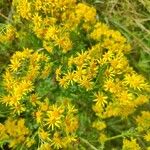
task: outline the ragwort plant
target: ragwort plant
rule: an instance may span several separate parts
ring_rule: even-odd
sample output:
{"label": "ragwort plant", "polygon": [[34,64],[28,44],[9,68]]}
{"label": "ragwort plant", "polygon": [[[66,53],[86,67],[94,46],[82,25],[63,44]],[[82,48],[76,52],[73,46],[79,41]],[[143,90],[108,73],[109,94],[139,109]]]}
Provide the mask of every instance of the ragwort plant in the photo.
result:
{"label": "ragwort plant", "polygon": [[146,108],[142,110],[142,106],[149,104],[149,97],[150,87],[145,78],[136,72],[129,64],[127,56],[131,51],[131,46],[119,31],[114,31],[105,24],[100,22],[97,17],[96,11],[93,7],[83,3],[76,2],[76,0],[13,0],[12,5],[13,10],[12,21],[6,25],[5,31],[1,33],[0,38],[1,43],[9,42],[13,43],[12,48],[20,49],[10,53],[10,61],[2,76],[3,80],[2,86],[4,91],[1,95],[1,105],[7,107],[7,113],[0,123],[0,144],[2,148],[8,147],[12,149],[31,149],[45,150],[56,149],[112,149],[114,148],[126,150],[128,149],[137,150],[149,148],[150,136],[150,113]]}

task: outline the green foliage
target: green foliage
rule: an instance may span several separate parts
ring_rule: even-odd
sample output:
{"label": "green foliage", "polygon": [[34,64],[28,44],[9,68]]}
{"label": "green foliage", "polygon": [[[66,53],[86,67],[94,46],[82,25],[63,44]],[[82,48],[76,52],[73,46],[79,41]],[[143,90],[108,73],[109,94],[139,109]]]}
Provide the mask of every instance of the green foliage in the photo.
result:
{"label": "green foliage", "polygon": [[9,147],[13,149],[29,149],[48,150],[52,149],[83,150],[99,150],[120,149],[124,150],[129,149],[137,150],[149,148],[150,115],[149,110],[150,86],[150,29],[149,25],[150,17],[150,4],[148,0],[123,0],[119,1],[109,0],[87,0],[75,2],[75,0],[54,0],[53,5],[50,1],[44,0],[40,3],[41,0],[20,0],[6,1],[2,0],[0,3],[0,148]]}

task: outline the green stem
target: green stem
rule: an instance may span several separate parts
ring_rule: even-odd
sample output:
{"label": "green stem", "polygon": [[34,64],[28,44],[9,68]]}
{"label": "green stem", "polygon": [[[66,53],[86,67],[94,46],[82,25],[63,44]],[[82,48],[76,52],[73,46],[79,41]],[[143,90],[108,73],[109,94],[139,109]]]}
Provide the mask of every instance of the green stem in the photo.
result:
{"label": "green stem", "polygon": [[135,136],[139,136],[135,134],[137,133],[136,132],[131,130],[131,129],[128,131],[124,132],[121,134],[108,138],[105,140],[108,141],[113,140],[119,138],[125,137],[129,137],[134,135]]}
{"label": "green stem", "polygon": [[118,135],[111,137],[106,140],[107,141],[113,140],[118,138],[125,137],[123,136],[125,135],[122,134]]}
{"label": "green stem", "polygon": [[85,139],[80,137],[81,142],[85,143],[85,144],[91,148],[91,150],[99,150],[95,147]]}

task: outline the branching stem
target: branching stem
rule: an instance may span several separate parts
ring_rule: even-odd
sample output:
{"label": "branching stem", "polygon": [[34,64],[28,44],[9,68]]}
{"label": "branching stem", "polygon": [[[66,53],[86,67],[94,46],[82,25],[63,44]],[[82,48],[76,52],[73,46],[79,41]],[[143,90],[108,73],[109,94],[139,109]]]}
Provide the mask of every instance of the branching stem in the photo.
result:
{"label": "branching stem", "polygon": [[90,150],[99,150],[97,148],[90,143],[88,143],[90,142],[85,139],[80,137],[80,141],[84,143],[92,149]]}

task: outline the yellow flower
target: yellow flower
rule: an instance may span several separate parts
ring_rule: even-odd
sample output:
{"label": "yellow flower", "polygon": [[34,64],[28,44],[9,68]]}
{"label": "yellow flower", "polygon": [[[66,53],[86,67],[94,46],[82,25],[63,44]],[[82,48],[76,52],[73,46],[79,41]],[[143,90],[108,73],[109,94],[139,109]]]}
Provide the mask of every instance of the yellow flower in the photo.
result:
{"label": "yellow flower", "polygon": [[20,61],[17,59],[13,59],[12,58],[11,63],[9,66],[11,70],[11,71],[16,72],[19,68],[21,65]]}
{"label": "yellow flower", "polygon": [[0,141],[2,141],[8,139],[8,134],[7,136],[6,130],[4,125],[0,123]]}
{"label": "yellow flower", "polygon": [[63,78],[59,78],[59,80],[58,80],[61,87],[67,88],[69,85],[68,81],[65,75]]}
{"label": "yellow flower", "polygon": [[78,126],[78,119],[74,116],[69,114],[65,117],[65,121],[64,119],[66,133],[73,133],[77,130]]}
{"label": "yellow flower", "polygon": [[139,95],[134,102],[137,106],[140,105],[145,104],[143,103],[148,103],[149,101],[149,99],[147,95]]}
{"label": "yellow flower", "polygon": [[16,82],[11,72],[12,71],[7,70],[6,71],[3,76],[4,84],[4,88],[8,91],[12,91],[12,90],[16,84]]}
{"label": "yellow flower", "polygon": [[36,113],[35,111],[35,115],[37,123],[41,123],[42,121],[42,115],[43,115],[41,111],[39,109]]}
{"label": "yellow flower", "polygon": [[85,88],[87,91],[92,89],[93,85],[93,83],[87,76],[83,76],[83,78],[78,81],[79,85]]}
{"label": "yellow flower", "polygon": [[40,98],[39,98],[38,94],[31,94],[30,99],[30,101],[34,107],[35,106],[37,105]]}
{"label": "yellow flower", "polygon": [[51,145],[48,143],[42,143],[39,148],[38,150],[52,150]]}
{"label": "yellow flower", "polygon": [[57,132],[55,132],[52,139],[51,146],[52,146],[56,149],[58,149],[63,148],[64,144],[61,137],[60,138],[60,134]]}
{"label": "yellow flower", "polygon": [[99,142],[102,143],[106,143],[104,142],[108,139],[107,138],[106,134],[102,133],[101,133],[99,137]]}
{"label": "yellow flower", "polygon": [[17,113],[19,115],[23,112],[25,112],[26,111],[26,107],[22,104],[15,104],[12,106],[10,105],[12,110],[14,111],[12,111],[14,115],[15,114]]}
{"label": "yellow flower", "polygon": [[97,105],[105,106],[106,103],[107,105],[107,99],[108,97],[103,94],[105,93],[99,92],[94,94],[95,98],[93,101],[94,101],[98,104]]}
{"label": "yellow flower", "polygon": [[50,26],[47,30],[45,37],[46,40],[51,40],[49,39],[56,40],[58,35],[59,30],[58,32],[58,27],[56,26]]}
{"label": "yellow flower", "polygon": [[60,128],[60,127],[62,120],[61,120],[63,116],[62,114],[64,110],[63,109],[60,105],[59,107],[56,105],[54,105],[52,106],[50,111],[47,111],[46,115],[47,113],[47,118],[44,119],[45,123],[45,125],[46,125],[53,130],[54,130],[54,127]]}
{"label": "yellow flower", "polygon": [[136,120],[138,126],[138,130],[141,131],[146,130],[150,128],[150,112],[148,111],[142,111],[142,115],[137,117]]}
{"label": "yellow flower", "polygon": [[95,8],[90,7],[85,4],[81,3],[79,3],[76,7],[76,8],[75,12],[78,18],[83,19],[86,21],[84,22],[95,23],[96,19],[96,12]]}
{"label": "yellow flower", "polygon": [[31,4],[32,3],[28,2],[28,0],[20,0],[19,2],[18,0],[17,8],[17,12],[21,17],[26,19],[30,19],[31,15]]}
{"label": "yellow flower", "polygon": [[58,48],[62,48],[62,52],[65,53],[69,51],[69,49],[70,51],[72,47],[72,43],[70,39],[68,38],[70,37],[66,37],[64,34],[63,36],[65,37],[57,38],[55,39],[56,45],[60,47]]}
{"label": "yellow flower", "polygon": [[51,64],[47,64],[42,71],[41,75],[41,79],[42,78],[44,79],[48,77],[51,71]]}
{"label": "yellow flower", "polygon": [[39,28],[41,26],[42,22],[42,17],[38,15],[40,14],[36,13],[33,17],[33,22],[36,28]]}
{"label": "yellow flower", "polygon": [[146,132],[148,133],[144,136],[144,139],[148,142],[150,142],[150,132]]}
{"label": "yellow flower", "polygon": [[27,136],[29,135],[29,130],[25,125],[25,120],[23,119],[14,120],[10,118],[9,118],[5,121],[5,125],[6,131],[9,136],[8,140],[9,139],[10,139],[8,143],[10,147],[16,148],[18,144],[22,144],[24,141],[25,143],[26,137]]}
{"label": "yellow flower", "polygon": [[65,75],[65,77],[68,83],[69,84],[73,85],[74,77],[75,76],[74,72],[72,72],[68,71]]}
{"label": "yellow flower", "polygon": [[59,80],[60,79],[61,71],[61,66],[59,66],[56,70],[55,72],[56,76],[56,80]]}
{"label": "yellow flower", "polygon": [[35,144],[36,141],[33,139],[29,137],[26,139],[26,144],[27,148],[29,148],[34,144]]}
{"label": "yellow flower", "polygon": [[83,67],[77,67],[77,69],[78,70],[74,71],[74,79],[72,79],[76,82],[80,82],[84,76],[85,76],[87,72],[85,68],[84,70]]}
{"label": "yellow flower", "polygon": [[106,35],[106,37],[109,32],[109,29],[107,25],[103,24],[104,23],[97,22],[95,26],[94,25],[94,30],[90,33],[90,37],[95,40],[100,40],[102,36],[102,35]]}
{"label": "yellow flower", "polygon": [[123,140],[123,145],[122,150],[141,150],[140,146],[139,145],[136,141],[136,139],[130,139],[132,140],[124,139]]}
{"label": "yellow flower", "polygon": [[20,84],[18,86],[14,87],[14,95],[24,95],[28,92],[34,91],[33,90],[33,85],[31,81],[22,80]]}
{"label": "yellow flower", "polygon": [[104,74],[106,77],[106,78],[110,79],[109,78],[113,79],[115,75],[115,72],[113,68],[111,67],[110,67],[106,69],[104,73]]}
{"label": "yellow flower", "polygon": [[77,138],[76,137],[72,135],[69,135],[63,138],[63,147],[66,148],[68,148],[66,147],[70,144],[72,144],[72,142],[76,142],[77,140]]}
{"label": "yellow flower", "polygon": [[49,135],[50,135],[48,132],[43,130],[44,129],[39,129],[39,133],[38,131],[39,136],[42,141],[50,141]]}
{"label": "yellow flower", "polygon": [[37,11],[41,10],[42,6],[42,1],[40,0],[35,0],[34,4],[35,8]]}
{"label": "yellow flower", "polygon": [[54,52],[53,51],[53,44],[51,42],[43,41],[43,47],[50,53]]}
{"label": "yellow flower", "polygon": [[127,103],[125,104],[129,103],[128,104],[132,102],[130,101],[134,99],[132,98],[134,98],[132,93],[128,93],[130,92],[123,90],[125,91],[121,91],[123,92],[117,94],[118,96],[119,102],[122,103]]}
{"label": "yellow flower", "polygon": [[148,87],[147,83],[145,81],[144,77],[140,75],[136,74],[131,74],[133,75],[127,74],[126,73],[124,80],[124,84],[129,85],[129,87],[133,88],[134,89],[141,90],[139,91],[144,90],[146,90]]}
{"label": "yellow flower", "polygon": [[82,67],[85,61],[88,61],[90,59],[89,55],[87,51],[85,52],[82,51],[81,53],[77,53],[77,57],[75,57],[74,62],[78,67]]}
{"label": "yellow flower", "polygon": [[100,120],[93,122],[92,127],[95,128],[100,131],[106,128],[106,123],[103,121],[98,121]]}

